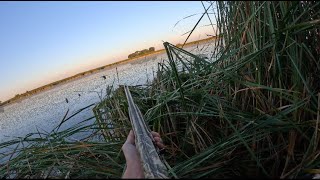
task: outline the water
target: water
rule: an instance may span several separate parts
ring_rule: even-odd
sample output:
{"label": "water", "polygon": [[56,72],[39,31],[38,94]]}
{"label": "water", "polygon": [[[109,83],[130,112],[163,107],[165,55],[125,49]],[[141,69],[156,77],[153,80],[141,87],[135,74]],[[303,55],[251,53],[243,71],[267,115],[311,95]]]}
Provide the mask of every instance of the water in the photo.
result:
{"label": "water", "polygon": [[[0,110],[0,142],[6,141],[17,136],[22,137],[31,132],[37,132],[36,127],[41,131],[49,132],[60,123],[69,108],[69,115],[73,114],[78,110],[91,104],[100,102],[100,96],[103,97],[105,95],[107,86],[113,84],[117,87],[119,85],[141,85],[152,80],[158,67],[158,63],[159,63],[168,58],[165,52],[147,57],[140,58],[136,60],[123,64],[117,65],[112,68],[103,70],[97,73],[89,75],[77,80],[72,81],[62,85],[58,86],[53,89],[45,91],[21,101],[21,102],[9,105]],[[93,106],[90,107],[75,116],[67,123],[63,126],[71,126],[74,124],[83,120],[94,116],[92,110]],[[212,52],[212,48],[196,48],[196,46],[192,46],[185,49],[195,54],[201,54],[208,55]],[[116,67],[118,72],[119,82],[117,78]],[[106,79],[101,77],[106,75]],[[68,99],[68,103],[66,102],[66,98]]]}

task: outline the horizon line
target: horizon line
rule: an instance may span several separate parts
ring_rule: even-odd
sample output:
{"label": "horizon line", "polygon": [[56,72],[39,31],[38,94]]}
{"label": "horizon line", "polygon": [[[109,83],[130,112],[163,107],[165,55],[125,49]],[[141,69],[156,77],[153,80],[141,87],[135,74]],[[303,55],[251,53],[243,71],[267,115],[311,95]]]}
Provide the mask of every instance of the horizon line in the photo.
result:
{"label": "horizon line", "polygon": [[[0,101],[0,107],[14,102],[9,102],[20,96],[27,97],[29,97],[24,95],[27,94],[31,92],[35,92],[35,93],[28,96],[34,95],[39,91],[38,93],[46,90],[50,86],[54,86],[63,83],[67,82],[70,80],[74,80],[78,78],[78,77],[82,77],[88,75],[88,73],[92,73],[91,74],[95,72],[103,69],[107,67],[121,63],[123,63],[130,60],[134,60],[140,58],[158,53],[165,50],[164,48],[155,51],[149,54],[144,55],[137,57],[129,58],[121,60],[111,63],[91,69],[66,77],[63,78],[59,80],[48,83],[42,86],[40,86],[29,91],[29,90],[23,93],[15,95],[14,97],[10,98],[3,102]],[[213,36],[211,37],[202,39],[189,42],[184,45],[190,45],[190,44],[199,42],[209,40],[216,38],[217,38],[217,36]],[[45,88],[44,90],[40,90],[43,88]],[[79,75],[83,74],[82,75],[82,76]]]}

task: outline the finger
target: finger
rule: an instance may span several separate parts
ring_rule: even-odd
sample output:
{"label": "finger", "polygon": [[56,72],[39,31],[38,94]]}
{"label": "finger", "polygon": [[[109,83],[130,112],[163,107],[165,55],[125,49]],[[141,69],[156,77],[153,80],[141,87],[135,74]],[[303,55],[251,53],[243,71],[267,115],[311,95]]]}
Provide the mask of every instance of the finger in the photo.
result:
{"label": "finger", "polygon": [[155,142],[157,141],[153,138],[158,137],[160,137],[160,134],[154,131],[151,131],[152,137],[152,141]]}
{"label": "finger", "polygon": [[156,141],[156,145],[157,145],[159,149],[161,149],[165,148],[165,145],[163,143],[157,142]]}
{"label": "finger", "polygon": [[126,142],[134,145],[135,143],[135,136],[133,130],[130,130],[129,134],[128,134]]}
{"label": "finger", "polygon": [[152,131],[151,133],[153,137],[160,137],[160,134],[156,132]]}
{"label": "finger", "polygon": [[163,143],[162,139],[159,137],[154,137],[156,143],[157,142]]}
{"label": "finger", "polygon": [[159,137],[154,137],[156,145],[161,149],[165,147],[165,145],[163,143],[162,139]]}

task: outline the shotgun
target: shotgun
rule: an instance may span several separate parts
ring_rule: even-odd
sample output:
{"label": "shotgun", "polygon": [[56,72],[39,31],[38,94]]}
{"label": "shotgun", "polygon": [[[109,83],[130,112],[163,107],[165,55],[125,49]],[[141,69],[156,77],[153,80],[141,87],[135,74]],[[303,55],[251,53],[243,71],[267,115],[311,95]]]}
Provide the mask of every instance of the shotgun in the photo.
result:
{"label": "shotgun", "polygon": [[126,96],[128,103],[129,116],[130,120],[135,136],[135,142],[137,150],[140,156],[145,178],[168,178],[168,172],[167,168],[162,161],[159,155],[159,147],[155,146],[152,140],[153,138],[150,130],[146,124],[141,112],[133,100],[130,92],[128,87],[124,86]]}

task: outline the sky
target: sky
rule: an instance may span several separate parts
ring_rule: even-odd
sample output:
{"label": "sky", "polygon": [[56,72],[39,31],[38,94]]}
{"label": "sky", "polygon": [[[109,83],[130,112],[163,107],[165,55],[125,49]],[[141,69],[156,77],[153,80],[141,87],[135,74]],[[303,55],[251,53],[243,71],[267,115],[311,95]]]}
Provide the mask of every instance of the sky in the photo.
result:
{"label": "sky", "polygon": [[[92,1],[81,1],[77,2],[69,1],[62,2],[57,1],[45,2],[35,1],[23,2],[1,1],[0,6],[0,101],[8,100],[14,96],[47,84],[76,74],[81,72],[126,59],[129,54],[139,50],[146,49],[152,46],[157,50],[163,48],[162,41],[167,41],[173,44],[183,43],[187,36],[183,34],[191,30],[205,11],[200,1]],[[190,41],[207,38],[206,34],[213,34],[212,28],[209,24],[208,18],[204,17],[191,37]],[[194,14],[194,16],[184,19],[184,18]],[[205,7],[209,5],[204,2]]]}

